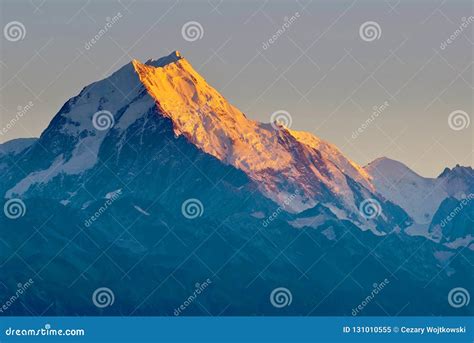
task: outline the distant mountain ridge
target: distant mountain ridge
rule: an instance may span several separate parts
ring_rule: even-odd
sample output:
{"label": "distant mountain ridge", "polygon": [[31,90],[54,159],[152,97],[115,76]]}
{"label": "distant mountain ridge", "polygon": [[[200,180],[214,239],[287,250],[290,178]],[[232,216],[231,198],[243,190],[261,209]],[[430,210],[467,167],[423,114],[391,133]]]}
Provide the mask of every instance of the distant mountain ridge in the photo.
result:
{"label": "distant mountain ridge", "polygon": [[[452,169],[447,168],[436,178],[426,178],[419,175],[414,172],[402,163],[386,158],[379,158],[368,164],[364,168],[371,176],[373,182],[379,194],[401,207],[413,218],[415,223],[424,226],[424,235],[431,236],[428,231],[428,227],[433,227],[437,223],[433,221],[437,212],[443,208],[443,202],[447,199],[451,199],[455,202],[459,202],[470,195],[474,195],[474,170],[470,167],[464,167],[457,165]],[[452,238],[461,238],[460,235]],[[468,228],[460,230],[464,232]]]}

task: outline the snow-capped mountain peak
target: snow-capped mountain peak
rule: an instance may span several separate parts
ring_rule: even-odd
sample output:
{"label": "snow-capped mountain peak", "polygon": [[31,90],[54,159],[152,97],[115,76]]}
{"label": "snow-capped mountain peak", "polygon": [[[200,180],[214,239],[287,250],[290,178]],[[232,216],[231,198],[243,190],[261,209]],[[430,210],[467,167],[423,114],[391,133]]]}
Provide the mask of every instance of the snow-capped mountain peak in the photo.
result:
{"label": "snow-capped mountain peak", "polygon": [[266,195],[280,203],[287,195],[300,191],[298,196],[288,207],[298,211],[314,206],[320,202],[324,202],[324,197],[333,194],[344,207],[356,210],[355,198],[347,179],[349,177],[362,184],[364,189],[374,191],[368,175],[361,167],[349,160],[334,146],[306,132],[299,132],[283,128],[276,128],[269,124],[261,123],[248,119],[242,112],[232,105],[201,76],[194,69],[189,62],[177,52],[165,58],[171,63],[141,63],[134,60],[133,65],[146,89],[156,102],[163,116],[172,119],[175,135],[183,135],[202,150],[224,162],[242,170],[254,180],[258,182]]}
{"label": "snow-capped mountain peak", "polygon": [[474,173],[472,167],[463,167],[458,165],[452,169],[447,168],[436,178],[427,178],[421,176],[402,163],[385,157],[374,160],[364,168],[371,177],[372,181],[376,188],[377,192],[387,199],[403,208],[414,220],[418,224],[422,224],[426,230],[436,212],[444,200],[449,197],[460,199],[474,192]]}
{"label": "snow-capped mountain peak", "polygon": [[415,178],[420,178],[422,177],[404,164],[398,161],[385,157],[380,157],[371,162],[363,168],[371,175],[375,174],[377,173],[388,178],[396,179],[397,177],[400,178],[409,176]]}
{"label": "snow-capped mountain peak", "polygon": [[442,201],[447,195],[445,189],[441,187],[437,187],[437,180],[435,179],[422,177],[402,163],[385,157],[382,157],[375,160],[363,168],[371,175],[371,176],[378,193],[379,193],[389,200],[403,208],[417,223],[424,224],[429,224],[434,213]]}
{"label": "snow-capped mountain peak", "polygon": [[[155,121],[170,122],[175,136],[183,137],[201,151],[214,157],[226,165],[230,165],[244,172],[258,187],[262,194],[280,204],[288,211],[299,212],[320,204],[330,209],[341,219],[353,220],[365,228],[376,229],[372,219],[368,220],[360,213],[359,206],[364,199],[372,198],[378,200],[382,207],[386,206],[385,200],[376,193],[371,173],[344,156],[337,147],[311,134],[248,119],[240,110],[231,104],[199,74],[179,52],[175,51],[168,56],[143,63],[137,60],[133,60],[108,77],[84,88],[79,95],[70,99],[54,118],[40,138],[41,146],[49,149],[48,161],[7,190],[7,196],[19,195],[29,191],[33,185],[46,184],[56,177],[67,175],[79,176],[100,163],[99,155],[105,144],[119,154],[128,139],[136,133],[136,123],[140,121],[139,131],[145,136],[147,118],[152,115]],[[98,113],[107,112],[111,123],[105,130],[98,130],[93,117]],[[389,210],[376,220],[387,221]]]}
{"label": "snow-capped mountain peak", "polygon": [[[146,65],[148,65],[156,67],[163,67],[169,64],[176,62],[181,59],[183,58],[180,52],[176,50],[166,56],[162,57],[158,59],[150,59],[145,62]],[[134,63],[141,63],[139,60],[135,59],[131,62]]]}

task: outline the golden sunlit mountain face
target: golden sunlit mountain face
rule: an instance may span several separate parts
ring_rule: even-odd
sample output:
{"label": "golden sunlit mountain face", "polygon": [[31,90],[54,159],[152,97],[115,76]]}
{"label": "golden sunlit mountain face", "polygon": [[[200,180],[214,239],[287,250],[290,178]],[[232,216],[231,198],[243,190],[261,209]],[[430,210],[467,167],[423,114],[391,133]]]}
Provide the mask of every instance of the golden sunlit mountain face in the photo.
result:
{"label": "golden sunlit mountain face", "polygon": [[351,192],[343,174],[347,174],[365,186],[370,191],[374,190],[368,174],[359,166],[345,157],[336,147],[306,132],[293,131],[275,123],[265,124],[250,120],[240,111],[229,103],[218,91],[209,85],[206,81],[179,52],[174,52],[165,59],[170,62],[156,66],[158,62],[150,61],[143,63],[133,59],[132,64],[141,81],[164,115],[172,120],[176,135],[183,135],[202,150],[235,167],[242,170],[261,185],[262,190],[271,198],[280,201],[282,189],[278,186],[284,183],[289,183],[287,193],[291,189],[300,190],[299,200],[291,202],[295,211],[314,206],[318,201],[318,195],[322,184],[339,197],[350,208],[356,209],[355,200],[350,196]]}

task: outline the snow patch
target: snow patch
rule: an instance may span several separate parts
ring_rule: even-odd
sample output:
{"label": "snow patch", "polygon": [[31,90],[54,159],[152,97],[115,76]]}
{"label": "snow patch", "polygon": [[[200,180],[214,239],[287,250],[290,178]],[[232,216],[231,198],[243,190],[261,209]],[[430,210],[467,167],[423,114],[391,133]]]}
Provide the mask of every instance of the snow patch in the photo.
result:
{"label": "snow patch", "polygon": [[149,213],[143,209],[136,205],[134,205],[134,208],[139,212],[145,215],[146,216],[150,216],[150,213]]}

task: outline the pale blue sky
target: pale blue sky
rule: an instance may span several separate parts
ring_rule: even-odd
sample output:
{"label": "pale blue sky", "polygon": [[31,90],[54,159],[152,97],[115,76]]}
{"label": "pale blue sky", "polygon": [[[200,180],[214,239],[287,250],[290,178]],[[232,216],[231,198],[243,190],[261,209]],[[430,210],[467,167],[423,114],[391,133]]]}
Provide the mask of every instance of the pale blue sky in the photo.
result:
{"label": "pale blue sky", "polygon": [[[363,165],[382,155],[402,161],[422,175],[435,177],[445,167],[457,164],[473,165],[473,123],[461,131],[452,130],[448,124],[449,113],[462,109],[473,121],[473,22],[444,49],[439,46],[462,25],[462,19],[474,15],[471,1],[422,1],[418,0],[386,1],[206,1],[4,1],[0,4],[2,30],[10,21],[19,21],[24,25],[26,34],[23,40],[12,42],[3,35],[0,42],[1,101],[0,128],[4,127],[16,116],[18,107],[33,102],[33,107],[16,124],[0,137],[0,142],[19,137],[38,136],[63,104],[87,85],[108,75],[133,58],[144,60],[163,56],[178,49],[208,81],[250,118],[268,122],[273,111],[284,110],[292,115],[292,128],[309,131],[335,144],[350,158]],[[203,28],[203,38],[192,42],[183,39],[181,28],[188,21],[198,21]],[[360,38],[359,27],[367,21],[377,22],[381,30],[380,38],[369,42]],[[372,114],[372,107],[386,103],[390,105],[355,138],[353,134]],[[114,15],[122,16],[89,50],[84,47]],[[299,17],[266,50],[262,47],[296,11]]]}

